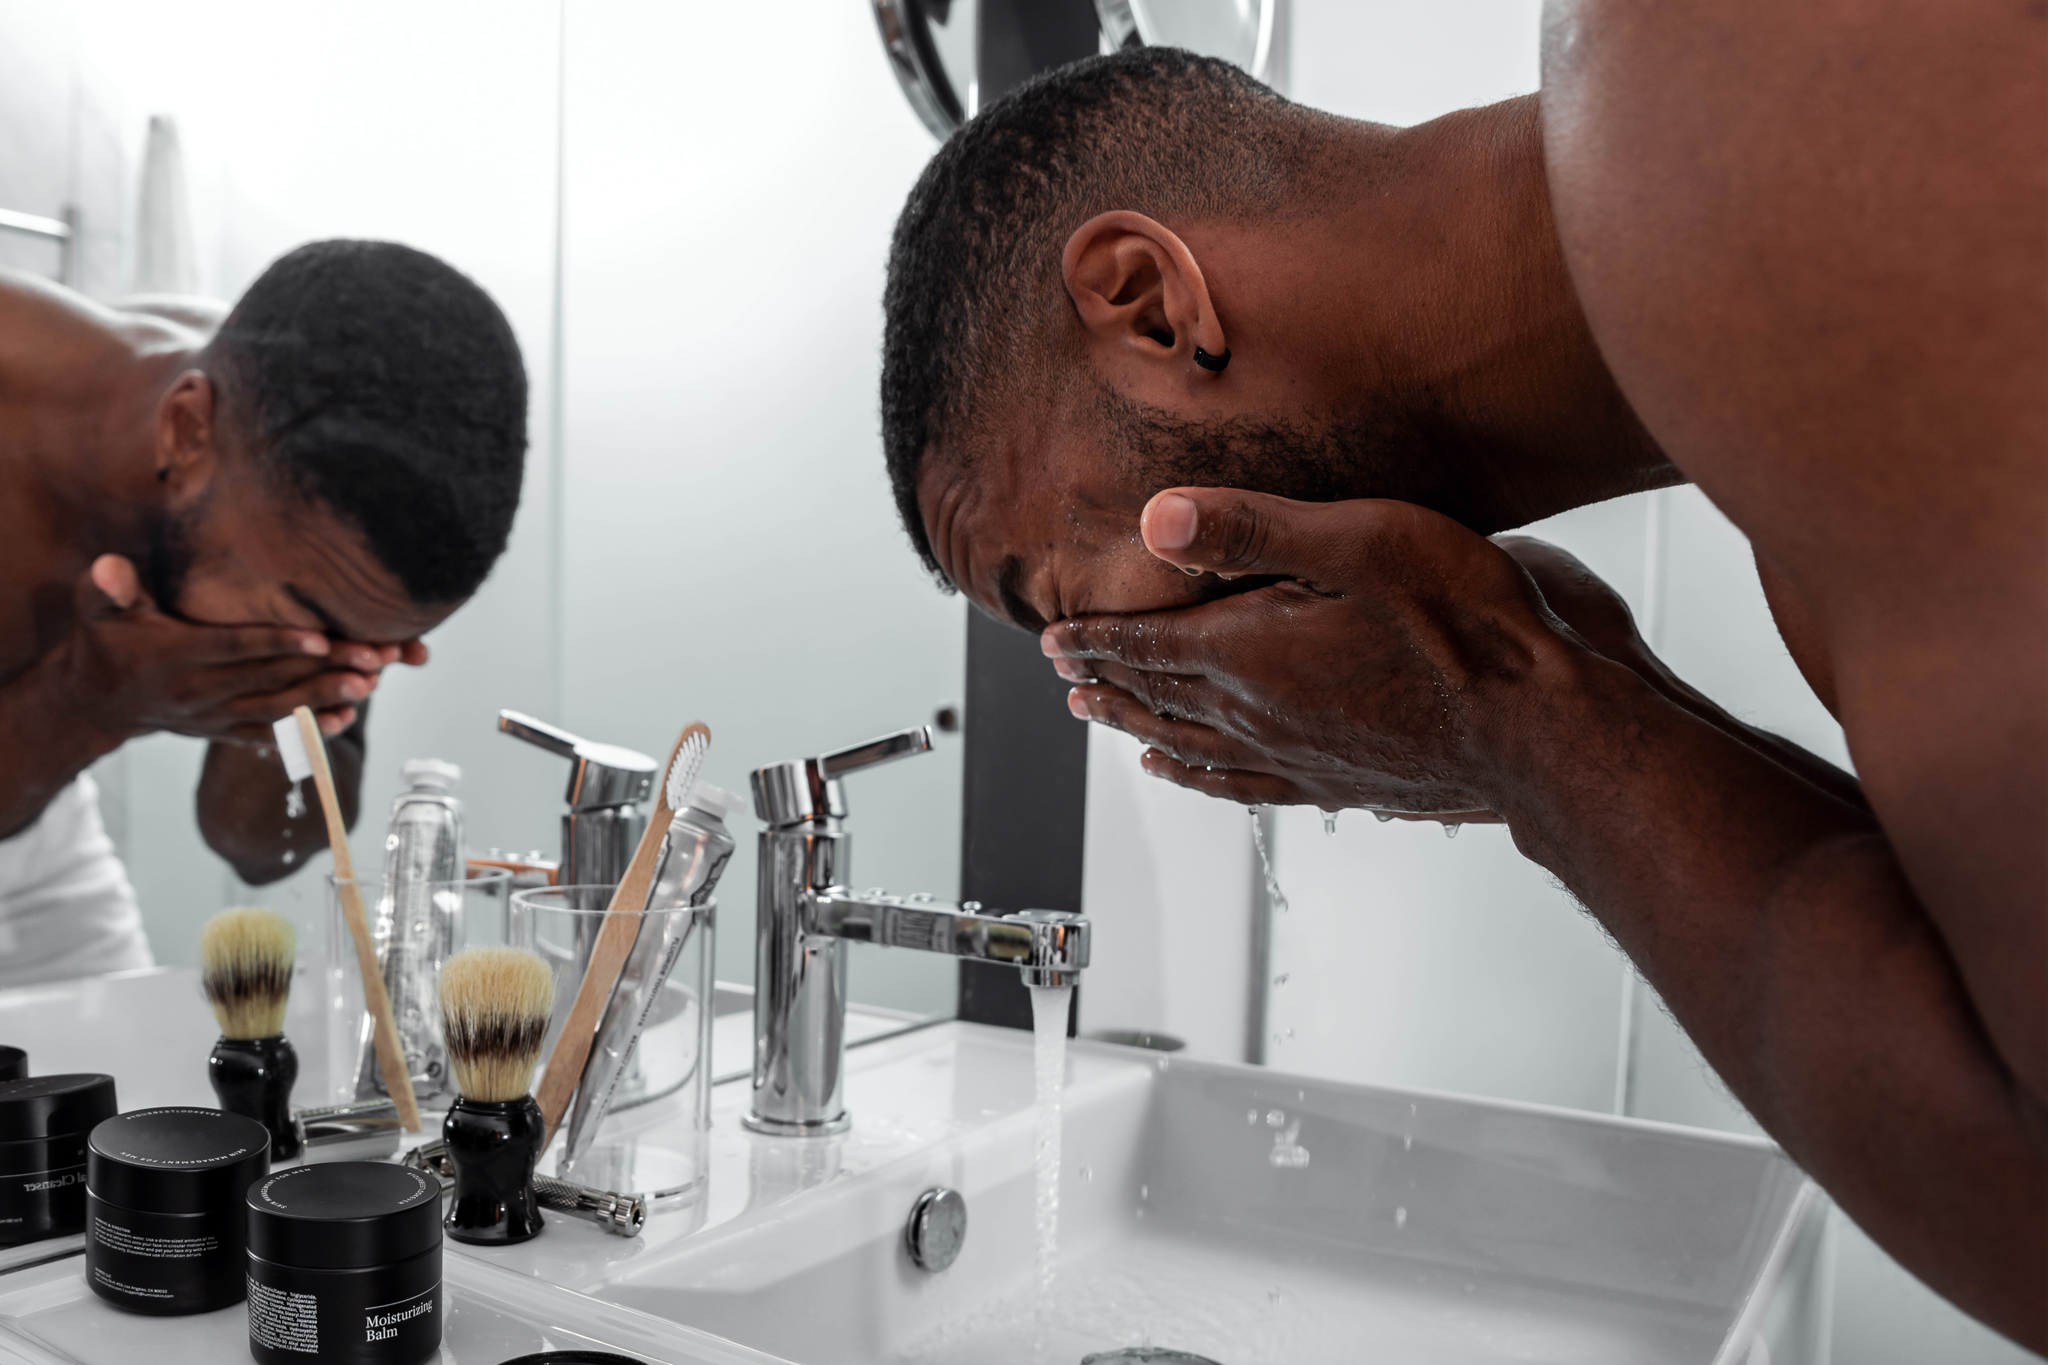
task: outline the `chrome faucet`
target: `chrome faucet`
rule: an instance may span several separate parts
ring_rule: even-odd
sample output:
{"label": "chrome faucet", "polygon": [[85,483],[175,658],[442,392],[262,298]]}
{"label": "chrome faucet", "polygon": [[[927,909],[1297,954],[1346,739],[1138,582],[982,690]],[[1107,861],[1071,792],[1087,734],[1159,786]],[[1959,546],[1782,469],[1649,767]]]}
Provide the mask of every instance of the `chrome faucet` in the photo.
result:
{"label": "chrome faucet", "polygon": [[622,747],[589,741],[517,711],[503,710],[498,717],[498,730],[572,761],[566,796],[568,808],[562,817],[562,849],[557,882],[561,885],[614,885],[622,879],[638,842],[646,820],[638,805],[649,796],[658,766],[654,758]]}
{"label": "chrome faucet", "polygon": [[920,895],[902,896],[848,889],[851,836],[841,823],[847,813],[840,777],[932,749],[930,729],[918,726],[832,754],[763,767],[750,775],[755,811],[766,825],[759,838],[752,1108],[742,1121],[755,1132],[783,1136],[825,1135],[845,1130],[849,1122],[842,1095],[846,985],[844,942],[867,942],[1018,966],[1029,985],[1072,986],[1089,962],[1090,924],[1084,917],[1045,909],[988,915],[976,901],[957,905]]}

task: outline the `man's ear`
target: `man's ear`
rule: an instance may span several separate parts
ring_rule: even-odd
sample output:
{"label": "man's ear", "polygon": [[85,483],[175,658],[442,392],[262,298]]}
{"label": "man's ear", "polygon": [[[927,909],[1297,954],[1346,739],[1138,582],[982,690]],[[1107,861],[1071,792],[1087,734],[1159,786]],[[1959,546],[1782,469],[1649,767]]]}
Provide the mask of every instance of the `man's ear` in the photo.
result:
{"label": "man's ear", "polygon": [[156,417],[155,446],[156,476],[165,486],[166,499],[175,504],[186,504],[203,493],[213,477],[220,455],[219,405],[217,391],[205,373],[190,369],[177,377],[160,401]]}
{"label": "man's ear", "polygon": [[1200,266],[1179,236],[1153,219],[1131,210],[1102,213],[1077,228],[1063,251],[1063,278],[1088,336],[1088,347],[1103,375],[1121,387],[1184,389],[1187,384],[1214,377],[1196,364],[1196,348],[1213,357],[1227,355],[1227,342]]}

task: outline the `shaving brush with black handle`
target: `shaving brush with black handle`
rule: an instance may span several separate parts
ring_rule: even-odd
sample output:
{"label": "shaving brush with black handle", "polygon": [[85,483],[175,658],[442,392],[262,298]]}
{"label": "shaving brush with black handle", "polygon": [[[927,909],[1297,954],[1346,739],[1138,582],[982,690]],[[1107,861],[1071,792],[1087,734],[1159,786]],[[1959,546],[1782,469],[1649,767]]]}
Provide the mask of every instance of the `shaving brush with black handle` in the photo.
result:
{"label": "shaving brush with black handle", "polygon": [[271,910],[241,907],[214,916],[201,931],[202,986],[223,1033],[209,1057],[208,1077],[223,1110],[262,1122],[271,1134],[271,1161],[278,1162],[298,1156],[301,1142],[290,1111],[290,1095],[298,1073],[298,1057],[282,1031],[295,955],[295,930],[289,921]]}
{"label": "shaving brush with black handle", "polygon": [[439,990],[447,1051],[460,1095],[443,1122],[443,1138],[456,1177],[444,1223],[447,1236],[469,1244],[508,1245],[528,1240],[544,1230],[534,1186],[535,1170],[547,1137],[541,1110],[529,1091],[554,1000],[553,974],[544,958],[515,948],[482,948],[457,953],[442,967]]}

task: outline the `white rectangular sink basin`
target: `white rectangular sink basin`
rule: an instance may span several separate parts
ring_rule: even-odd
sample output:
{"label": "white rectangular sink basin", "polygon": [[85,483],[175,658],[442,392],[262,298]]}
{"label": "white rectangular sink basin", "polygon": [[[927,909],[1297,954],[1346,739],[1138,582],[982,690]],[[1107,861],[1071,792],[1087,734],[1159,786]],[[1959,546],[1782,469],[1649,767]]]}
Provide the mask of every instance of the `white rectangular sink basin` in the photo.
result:
{"label": "white rectangular sink basin", "polygon": [[[855,1126],[842,1138],[766,1139],[737,1130],[745,1086],[721,1087],[708,1225],[674,1240],[660,1233],[588,1270],[581,1291],[810,1365],[1074,1363],[1091,1353],[1138,1345],[1175,1348],[1228,1365],[1377,1361],[1455,1365],[1789,1365],[1825,1363],[1824,1200],[1768,1142],[1521,1105],[1329,1083],[1085,1042],[1070,1045],[1057,1276],[1048,1300],[1035,1295],[1030,1037],[1004,1030],[948,1023],[850,1052],[847,1091]],[[965,1195],[969,1230],[957,1262],[940,1274],[917,1269],[905,1248],[904,1221],[920,1192],[943,1184]],[[556,1261],[556,1277],[575,1284],[578,1271]]]}
{"label": "white rectangular sink basin", "polygon": [[[864,1043],[846,1056],[851,1131],[828,1139],[770,1139],[741,1129],[747,1083],[717,1086],[706,1198],[688,1209],[658,1209],[635,1240],[548,1213],[546,1234],[522,1246],[488,1250],[447,1244],[451,1308],[445,1365],[493,1365],[538,1343],[602,1343],[649,1362],[797,1362],[801,1365],[1077,1363],[1089,1353],[1143,1345],[1177,1348],[1228,1365],[1377,1361],[1421,1365],[1825,1365],[1827,1316],[1824,1199],[1778,1151],[1765,1142],[1524,1105],[1336,1084],[1086,1042],[1069,1045],[1057,1277],[1043,1304],[1034,1296],[1031,1038],[1005,1030],[949,1022]],[[36,1073],[91,1069],[115,1073],[123,1106],[213,1102],[204,1075],[214,1027],[188,968],[0,992],[0,1041],[28,1046]],[[240,1309],[189,1319],[129,1319],[84,1294],[74,1245],[63,1261],[11,1270],[0,1257],[0,1363],[242,1360]],[[902,1230],[915,1198],[938,1185],[965,1196],[969,1227],[958,1261],[935,1275],[912,1264]],[[683,1151],[695,1145],[677,1101],[663,1101],[607,1119],[608,1134]],[[287,1026],[307,1058],[319,1057],[317,1000],[296,998]],[[745,1055],[747,1016],[719,1018],[720,1050]],[[849,1021],[857,1036],[896,1027],[878,1015]]]}

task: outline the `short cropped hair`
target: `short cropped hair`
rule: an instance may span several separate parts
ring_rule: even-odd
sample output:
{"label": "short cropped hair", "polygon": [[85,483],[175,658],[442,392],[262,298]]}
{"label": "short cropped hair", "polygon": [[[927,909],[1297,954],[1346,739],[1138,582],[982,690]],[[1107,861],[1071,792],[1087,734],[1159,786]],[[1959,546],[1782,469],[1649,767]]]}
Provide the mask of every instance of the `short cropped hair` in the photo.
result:
{"label": "short cropped hair", "polygon": [[964,458],[973,423],[1021,385],[1059,373],[1060,358],[1047,353],[1056,327],[1074,315],[1059,272],[1065,242],[1076,228],[1099,213],[1124,208],[1162,219],[1235,218],[1285,210],[1313,179],[1314,138],[1304,135],[1330,117],[1297,107],[1231,64],[1176,49],[1137,47],[1059,67],[1004,96],[953,134],[921,174],[896,224],[887,271],[881,401],[884,452],[893,492],[912,545],[929,571],[940,574],[917,504],[918,476],[929,449],[944,440],[951,459]]}
{"label": "short cropped hair", "polygon": [[432,255],[388,241],[329,240],[301,246],[275,261],[247,290],[200,357],[200,366],[223,392],[230,419],[250,422],[253,451],[280,486],[325,505],[361,530],[371,550],[418,605],[457,603],[475,592],[505,547],[520,497],[526,446],[527,380],[516,339],[503,313],[479,285]]}

